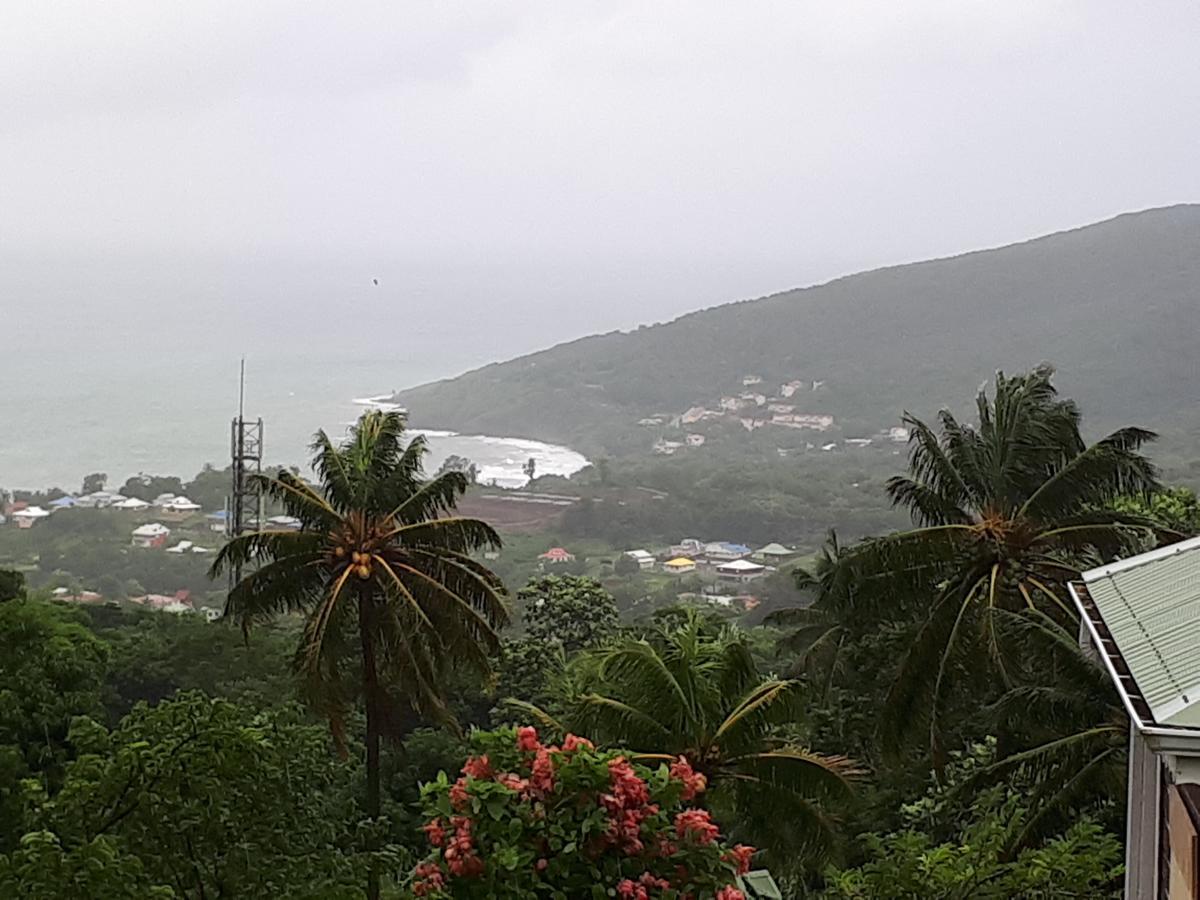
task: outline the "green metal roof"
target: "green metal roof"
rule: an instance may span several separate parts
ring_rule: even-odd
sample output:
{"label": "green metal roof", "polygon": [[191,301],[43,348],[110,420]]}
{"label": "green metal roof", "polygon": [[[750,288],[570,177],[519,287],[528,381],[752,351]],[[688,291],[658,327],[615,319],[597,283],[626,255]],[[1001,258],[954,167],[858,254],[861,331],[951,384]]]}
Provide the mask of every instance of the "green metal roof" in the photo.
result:
{"label": "green metal roof", "polygon": [[1200,727],[1200,537],[1084,573],[1082,579],[1136,685],[1158,724]]}

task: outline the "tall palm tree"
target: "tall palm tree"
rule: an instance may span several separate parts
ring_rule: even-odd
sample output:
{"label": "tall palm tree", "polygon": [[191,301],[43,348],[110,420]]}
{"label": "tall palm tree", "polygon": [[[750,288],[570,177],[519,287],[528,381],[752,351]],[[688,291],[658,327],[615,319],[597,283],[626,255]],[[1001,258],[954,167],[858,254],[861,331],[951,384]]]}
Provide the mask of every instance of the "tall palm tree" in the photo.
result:
{"label": "tall palm tree", "polygon": [[1012,684],[1000,610],[1039,609],[1063,623],[1074,619],[1064,588],[1085,566],[1141,550],[1152,536],[1147,519],[1111,510],[1114,499],[1158,490],[1157,471],[1138,450],[1156,435],[1138,428],[1124,428],[1089,446],[1080,437],[1080,413],[1073,402],[1059,398],[1051,382],[1052,368],[1043,367],[1011,379],[998,372],[993,399],[981,389],[977,401],[978,425],[961,424],[948,410],[939,413],[940,434],[915,417],[904,417],[911,432],[909,475],[893,477],[886,487],[893,502],[910,510],[916,529],[865,541],[840,553],[832,570],[824,573],[822,604],[845,620],[921,619],[923,624],[901,665],[882,718],[883,735],[892,746],[924,726],[936,761],[943,760],[941,718],[954,686],[980,676],[980,660],[990,661],[981,690],[1000,691]]}
{"label": "tall palm tree", "polygon": [[989,707],[988,713],[997,730],[1007,733],[1017,748],[970,780],[962,789],[973,792],[981,785],[1022,783],[1031,812],[1006,848],[1010,856],[1054,833],[1077,818],[1081,810],[1094,810],[1121,796],[1125,786],[1129,719],[1102,665],[1082,651],[1076,637],[1044,613],[1029,611],[1002,614],[1013,622],[1012,635],[1023,645],[1026,671],[1021,680]]}
{"label": "tall palm tree", "polygon": [[798,717],[799,682],[763,677],[758,671],[744,636],[725,626],[715,633],[693,612],[680,624],[665,626],[646,639],[631,639],[581,656],[571,668],[575,693],[561,722],[525,705],[525,710],[560,732],[573,731],[603,744],[628,748],[646,760],[672,761],[682,756],[708,780],[708,790],[696,800],[738,823],[736,836],[776,853],[778,860],[793,864],[801,854],[812,864],[827,858],[833,841],[831,820],[821,804],[847,797],[850,781],[861,772],[847,758],[814,753],[791,740],[786,727]]}
{"label": "tall palm tree", "polygon": [[[361,698],[366,716],[366,810],[372,819],[380,815],[380,746],[382,734],[396,731],[404,716],[448,717],[440,688],[446,666],[462,664],[486,672],[489,654],[499,648],[496,630],[508,621],[500,579],[470,555],[479,549],[500,547],[499,535],[484,522],[451,514],[468,485],[466,475],[450,470],[426,481],[421,463],[428,449],[422,436],[405,442],[403,416],[371,410],[363,414],[339,446],[320,430],[313,442],[313,465],[319,482],[315,487],[285,470],[274,477],[258,476],[257,487],[303,524],[298,531],[261,531],[233,538],[223,547],[212,568],[212,576],[243,565],[252,569],[229,593],[225,615],[247,628],[283,613],[302,613],[306,620],[295,660],[310,702],[327,717],[340,746],[347,709]],[[368,894],[378,897],[378,870],[373,866]]]}

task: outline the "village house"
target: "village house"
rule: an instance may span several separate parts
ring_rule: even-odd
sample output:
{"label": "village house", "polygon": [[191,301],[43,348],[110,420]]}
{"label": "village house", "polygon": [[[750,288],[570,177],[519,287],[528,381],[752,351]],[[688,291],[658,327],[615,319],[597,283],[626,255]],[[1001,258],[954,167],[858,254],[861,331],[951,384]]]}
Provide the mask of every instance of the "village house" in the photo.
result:
{"label": "village house", "polygon": [[745,375],[742,379],[742,386],[749,386],[761,384],[763,380],[761,376],[755,375]]}
{"label": "village house", "polygon": [[676,557],[662,564],[665,571],[671,574],[680,575],[690,573],[695,571],[697,567],[696,562],[689,558],[683,557]]}
{"label": "village house", "polygon": [[562,547],[554,547],[537,557],[544,564],[561,564],[571,562],[575,560],[575,556]]}
{"label": "village house", "polygon": [[706,408],[699,406],[694,406],[685,411],[680,417],[681,424],[693,424],[702,420],[710,413]]}
{"label": "village house", "polygon": [[65,495],[52,501],[48,504],[54,511],[71,508],[75,506],[77,501],[75,497],[70,495]]}
{"label": "village house", "polygon": [[1099,658],[1115,686],[1130,721],[1126,823],[1125,897],[1129,900],[1200,900],[1200,652],[1200,538],[1195,538],[1086,572],[1068,588],[1082,618],[1081,643],[1087,653]]}
{"label": "village house", "polygon": [[717,575],[721,580],[741,583],[748,582],[763,576],[767,573],[768,567],[743,558],[733,560],[715,567]]}
{"label": "village house", "polygon": [[772,542],[756,551],[752,554],[752,558],[759,562],[771,565],[776,565],[792,558],[796,555],[795,551],[780,544]]}
{"label": "village house", "polygon": [[658,417],[647,417],[639,420],[637,424],[644,427],[661,426],[663,423],[663,419]]}
{"label": "village house", "polygon": [[891,441],[897,443],[905,443],[909,441],[910,437],[910,429],[900,426],[893,426],[886,431],[886,437]]}
{"label": "village house", "polygon": [[873,440],[869,438],[847,438],[843,441],[848,447],[863,448],[869,446],[873,443]]}
{"label": "village house", "polygon": [[771,419],[771,424],[779,426],[822,431],[826,431],[834,425],[834,418],[828,415],[806,414],[774,414]]}
{"label": "village house", "polygon": [[802,387],[806,386],[807,382],[798,380],[794,380],[780,386],[779,395],[784,398],[790,398]]}
{"label": "village house", "polygon": [[704,543],[698,539],[692,538],[684,538],[677,544],[672,546],[669,551],[670,557],[694,557],[700,555],[703,551]]}
{"label": "village house", "polygon": [[133,547],[158,548],[164,547],[171,531],[160,523],[155,522],[142,525],[134,529],[131,534]]}
{"label": "village house", "polygon": [[705,435],[697,433],[690,433],[686,435],[686,445],[692,447],[698,447],[704,445],[706,441]]}
{"label": "village house", "polygon": [[124,510],[139,511],[147,509],[152,505],[150,503],[139,498],[133,497],[129,497],[117,502],[113,504],[113,508]]}
{"label": "village house", "polygon": [[210,531],[224,534],[227,528],[228,514],[226,510],[221,510],[207,515],[206,519]]}
{"label": "village house", "polygon": [[703,547],[703,556],[710,562],[721,562],[739,559],[750,555],[752,549],[748,546],[729,542],[710,542]]}
{"label": "village house", "polygon": [[766,396],[759,393],[747,392],[739,395],[740,406],[747,407],[752,405],[760,407],[765,405],[767,401]]}
{"label": "village house", "polygon": [[38,522],[50,516],[51,512],[38,506],[27,506],[17,510],[11,514],[11,518],[18,528],[23,529],[27,529],[31,528]]}
{"label": "village house", "polygon": [[669,441],[665,439],[659,439],[652,445],[652,449],[655,454],[662,455],[672,455],[679,449],[685,446],[684,442],[673,441]]}
{"label": "village house", "polygon": [[770,403],[767,408],[769,412],[777,414],[792,414],[795,409],[795,405],[791,404],[777,403]]}
{"label": "village house", "polygon": [[656,560],[653,554],[643,549],[638,549],[634,550],[626,551],[623,555],[636,561],[641,570],[648,570],[654,567]]}
{"label": "village house", "polygon": [[741,403],[738,398],[730,396],[725,396],[720,398],[719,405],[721,410],[728,411],[736,411],[741,408]]}

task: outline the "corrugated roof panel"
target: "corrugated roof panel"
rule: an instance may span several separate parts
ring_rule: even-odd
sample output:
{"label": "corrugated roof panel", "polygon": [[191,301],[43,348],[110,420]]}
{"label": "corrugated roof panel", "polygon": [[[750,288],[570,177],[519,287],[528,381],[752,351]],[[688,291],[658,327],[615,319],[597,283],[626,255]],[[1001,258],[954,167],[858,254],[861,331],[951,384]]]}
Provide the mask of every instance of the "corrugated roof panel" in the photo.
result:
{"label": "corrugated roof panel", "polygon": [[1171,552],[1159,551],[1085,574],[1084,578],[1091,596],[1141,692],[1159,724],[1191,724],[1200,720],[1200,629],[1200,543],[1190,541]]}

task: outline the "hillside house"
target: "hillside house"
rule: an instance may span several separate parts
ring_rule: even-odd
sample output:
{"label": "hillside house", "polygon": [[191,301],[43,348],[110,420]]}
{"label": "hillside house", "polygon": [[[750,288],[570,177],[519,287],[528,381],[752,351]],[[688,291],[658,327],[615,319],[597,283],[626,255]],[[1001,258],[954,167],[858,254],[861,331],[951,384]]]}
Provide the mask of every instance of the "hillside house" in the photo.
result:
{"label": "hillside house", "polygon": [[664,571],[676,575],[680,575],[695,572],[697,566],[696,562],[689,558],[683,557],[680,557],[669,560],[663,564]]}
{"label": "hillside house", "polygon": [[652,445],[652,449],[655,454],[662,455],[673,455],[676,451],[685,446],[684,442],[671,441],[664,439],[659,439]]}
{"label": "hillside house", "polygon": [[745,375],[742,379],[742,386],[750,386],[760,384],[763,382],[762,377],[757,375]]}
{"label": "hillside house", "polygon": [[1070,593],[1081,615],[1081,643],[1108,671],[1130,720],[1129,769],[1127,796],[1125,897],[1129,900],[1200,900],[1200,652],[1200,537],[1083,573],[1082,581],[1070,584]]}
{"label": "hillside house", "polygon": [[728,396],[720,397],[719,405],[721,410],[729,412],[736,411],[741,408],[741,401],[736,397]]}
{"label": "hillside house", "polygon": [[663,423],[663,419],[659,417],[648,417],[638,420],[638,426],[646,427],[661,426]]}
{"label": "hillside house", "polygon": [[704,407],[698,406],[694,406],[685,411],[680,417],[681,424],[693,424],[702,420],[709,415],[709,411]]}
{"label": "hillside house", "polygon": [[142,525],[134,529],[131,534],[131,542],[133,546],[145,548],[159,548],[164,547],[170,535],[170,529],[160,523],[155,522]]}
{"label": "hillside house", "polygon": [[766,396],[760,393],[746,392],[739,396],[740,405],[744,407],[748,407],[752,405],[758,407],[764,406],[767,402]]}
{"label": "hillside house", "polygon": [[905,443],[909,441],[910,437],[910,431],[907,427],[893,426],[887,430],[886,435],[887,439],[896,443]]}
{"label": "hillside house", "polygon": [[139,498],[133,497],[129,497],[117,502],[113,504],[113,508],[124,510],[137,511],[148,509],[152,504]]}
{"label": "hillside house", "polygon": [[740,559],[750,555],[752,551],[749,546],[728,542],[710,542],[704,546],[703,553],[704,557],[711,562],[722,562]]}
{"label": "hillside house", "polygon": [[856,448],[864,448],[873,444],[873,440],[869,438],[846,438],[844,442],[846,446]]}
{"label": "hillside house", "polygon": [[652,569],[657,561],[653,554],[643,549],[626,551],[623,555],[628,557],[636,561],[640,569],[644,571]]}
{"label": "hillside house", "polygon": [[40,521],[50,516],[51,512],[38,506],[27,506],[17,510],[11,514],[11,518],[18,528],[23,529],[27,529],[31,528]]}
{"label": "hillside house", "polygon": [[769,570],[766,566],[743,558],[730,561],[716,567],[717,576],[722,580],[740,583],[748,582],[764,576]]}
{"label": "hillside house", "polygon": [[787,561],[795,556],[797,552],[778,543],[772,542],[754,552],[751,557],[757,561],[769,565],[776,565]]}
{"label": "hillside house", "polygon": [[554,547],[537,557],[544,564],[559,564],[568,563],[574,561],[576,557],[565,549],[560,547]]}
{"label": "hillside house", "polygon": [[771,425],[803,429],[809,429],[823,432],[834,426],[834,417],[828,415],[808,414],[785,414],[774,414],[771,419]]}
{"label": "hillside house", "polygon": [[798,380],[794,380],[780,386],[779,395],[784,398],[790,398],[800,389],[807,386],[807,382]]}
{"label": "hillside house", "polygon": [[227,528],[228,514],[225,509],[206,515],[206,520],[209,530],[216,533],[225,533]]}
{"label": "hillside house", "polygon": [[52,501],[48,504],[53,511],[64,509],[72,508],[76,505],[77,501],[75,497],[70,495],[65,495]]}
{"label": "hillside house", "polygon": [[690,447],[696,447],[703,446],[706,441],[705,435],[697,433],[690,433],[686,435],[686,444]]}
{"label": "hillside house", "polygon": [[781,414],[786,415],[794,413],[795,409],[795,405],[782,403],[770,403],[767,408],[769,412],[776,414]]}
{"label": "hillside house", "polygon": [[670,557],[694,557],[702,554],[704,545],[703,541],[693,538],[684,538],[677,544],[672,546],[669,551]]}

